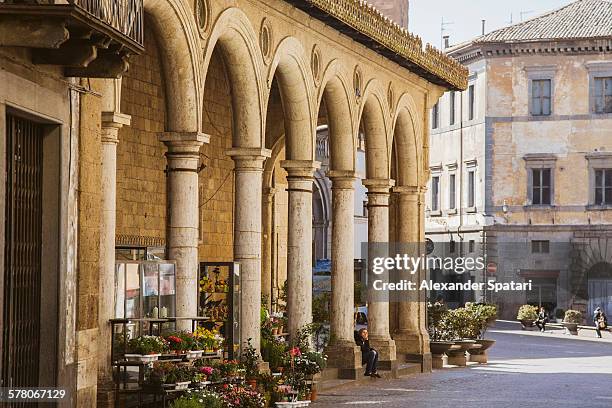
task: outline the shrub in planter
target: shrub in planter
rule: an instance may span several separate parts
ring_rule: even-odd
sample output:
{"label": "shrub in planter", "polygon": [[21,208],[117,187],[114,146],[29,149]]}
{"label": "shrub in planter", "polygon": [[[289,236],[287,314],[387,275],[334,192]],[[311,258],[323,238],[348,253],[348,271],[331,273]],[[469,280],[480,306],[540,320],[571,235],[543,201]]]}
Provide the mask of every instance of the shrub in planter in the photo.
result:
{"label": "shrub in planter", "polygon": [[319,373],[325,369],[327,362],[327,357],[323,353],[315,352],[307,352],[295,357],[294,364],[295,369],[303,373],[305,377],[311,377]]}
{"label": "shrub in planter", "polygon": [[537,320],[538,313],[538,309],[536,306],[530,305],[522,305],[519,309],[517,315],[517,320],[522,321],[533,321]]}
{"label": "shrub in planter", "polygon": [[274,370],[278,368],[285,367],[290,363],[287,358],[287,350],[288,344],[280,339],[275,338],[270,340],[262,339],[261,343],[262,347],[262,355],[263,359],[269,363],[270,368]]}
{"label": "shrub in planter", "polygon": [[478,328],[476,323],[472,316],[471,312],[464,308],[450,310],[443,315],[440,325],[443,340],[454,340],[475,338],[478,333]]}
{"label": "shrub in planter", "polygon": [[158,361],[154,363],[152,368],[149,372],[147,382],[152,385],[175,384],[181,382],[190,382],[193,374],[188,367],[181,367],[169,362]]}
{"label": "shrub in planter", "polygon": [[495,305],[487,304],[470,304],[466,306],[466,310],[471,314],[472,326],[470,329],[471,335],[477,335],[469,338],[476,338],[483,339],[487,328],[497,317],[497,308]]}
{"label": "shrub in planter", "polygon": [[437,303],[428,303],[428,312],[427,316],[428,320],[428,328],[430,339],[433,341],[441,341],[446,340],[447,335],[448,334],[444,332],[442,324],[446,314],[448,313],[448,309],[445,304],[441,304],[436,302]]}
{"label": "shrub in planter", "polygon": [[564,319],[564,323],[567,323],[578,324],[582,323],[582,313],[579,311],[570,309],[565,312]]}

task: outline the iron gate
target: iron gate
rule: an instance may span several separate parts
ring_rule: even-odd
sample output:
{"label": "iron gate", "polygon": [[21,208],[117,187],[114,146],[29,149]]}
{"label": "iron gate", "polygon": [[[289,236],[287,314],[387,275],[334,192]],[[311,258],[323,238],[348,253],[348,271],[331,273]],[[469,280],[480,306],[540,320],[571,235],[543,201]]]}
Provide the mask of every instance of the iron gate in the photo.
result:
{"label": "iron gate", "polygon": [[39,373],[41,252],[42,240],[42,193],[43,125],[7,113],[6,120],[6,165],[5,254],[3,299],[2,386],[38,386]]}

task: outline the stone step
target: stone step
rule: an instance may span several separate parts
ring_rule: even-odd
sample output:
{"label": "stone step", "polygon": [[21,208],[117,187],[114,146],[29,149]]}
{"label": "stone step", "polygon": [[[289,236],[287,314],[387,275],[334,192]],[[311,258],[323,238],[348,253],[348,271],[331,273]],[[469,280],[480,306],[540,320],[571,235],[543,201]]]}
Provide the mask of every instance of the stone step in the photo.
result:
{"label": "stone step", "polygon": [[402,363],[398,365],[396,373],[397,377],[411,376],[412,375],[420,374],[422,370],[421,368],[421,364],[417,363],[405,362],[407,363]]}

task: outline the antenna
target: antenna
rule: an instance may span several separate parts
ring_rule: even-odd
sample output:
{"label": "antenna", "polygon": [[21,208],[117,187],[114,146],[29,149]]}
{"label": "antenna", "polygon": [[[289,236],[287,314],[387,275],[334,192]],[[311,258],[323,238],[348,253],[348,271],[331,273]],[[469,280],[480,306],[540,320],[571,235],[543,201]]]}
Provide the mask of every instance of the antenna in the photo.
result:
{"label": "antenna", "polygon": [[510,17],[509,21],[506,22],[507,24],[512,25],[513,23],[513,14],[511,11],[510,16]]}
{"label": "antenna", "polygon": [[443,49],[444,47],[444,32],[449,30],[446,29],[446,27],[450,25],[454,24],[454,22],[446,22],[444,21],[444,17],[442,17],[441,22],[441,30],[440,45],[440,49]]}

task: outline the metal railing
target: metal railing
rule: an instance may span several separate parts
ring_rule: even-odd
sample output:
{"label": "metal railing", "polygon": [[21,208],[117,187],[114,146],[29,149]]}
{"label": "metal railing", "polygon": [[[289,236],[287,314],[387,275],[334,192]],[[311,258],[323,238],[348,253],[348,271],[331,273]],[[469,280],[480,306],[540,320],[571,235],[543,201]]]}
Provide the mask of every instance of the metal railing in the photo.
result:
{"label": "metal railing", "polygon": [[118,31],[127,36],[142,46],[144,40],[143,29],[143,0],[68,0],[69,4],[74,4]]}
{"label": "metal railing", "polygon": [[48,6],[51,5],[73,5],[78,7],[100,21],[111,27],[120,33],[128,37],[142,46],[144,40],[143,17],[144,19],[143,0],[0,0],[0,5],[5,4],[22,4]]}

